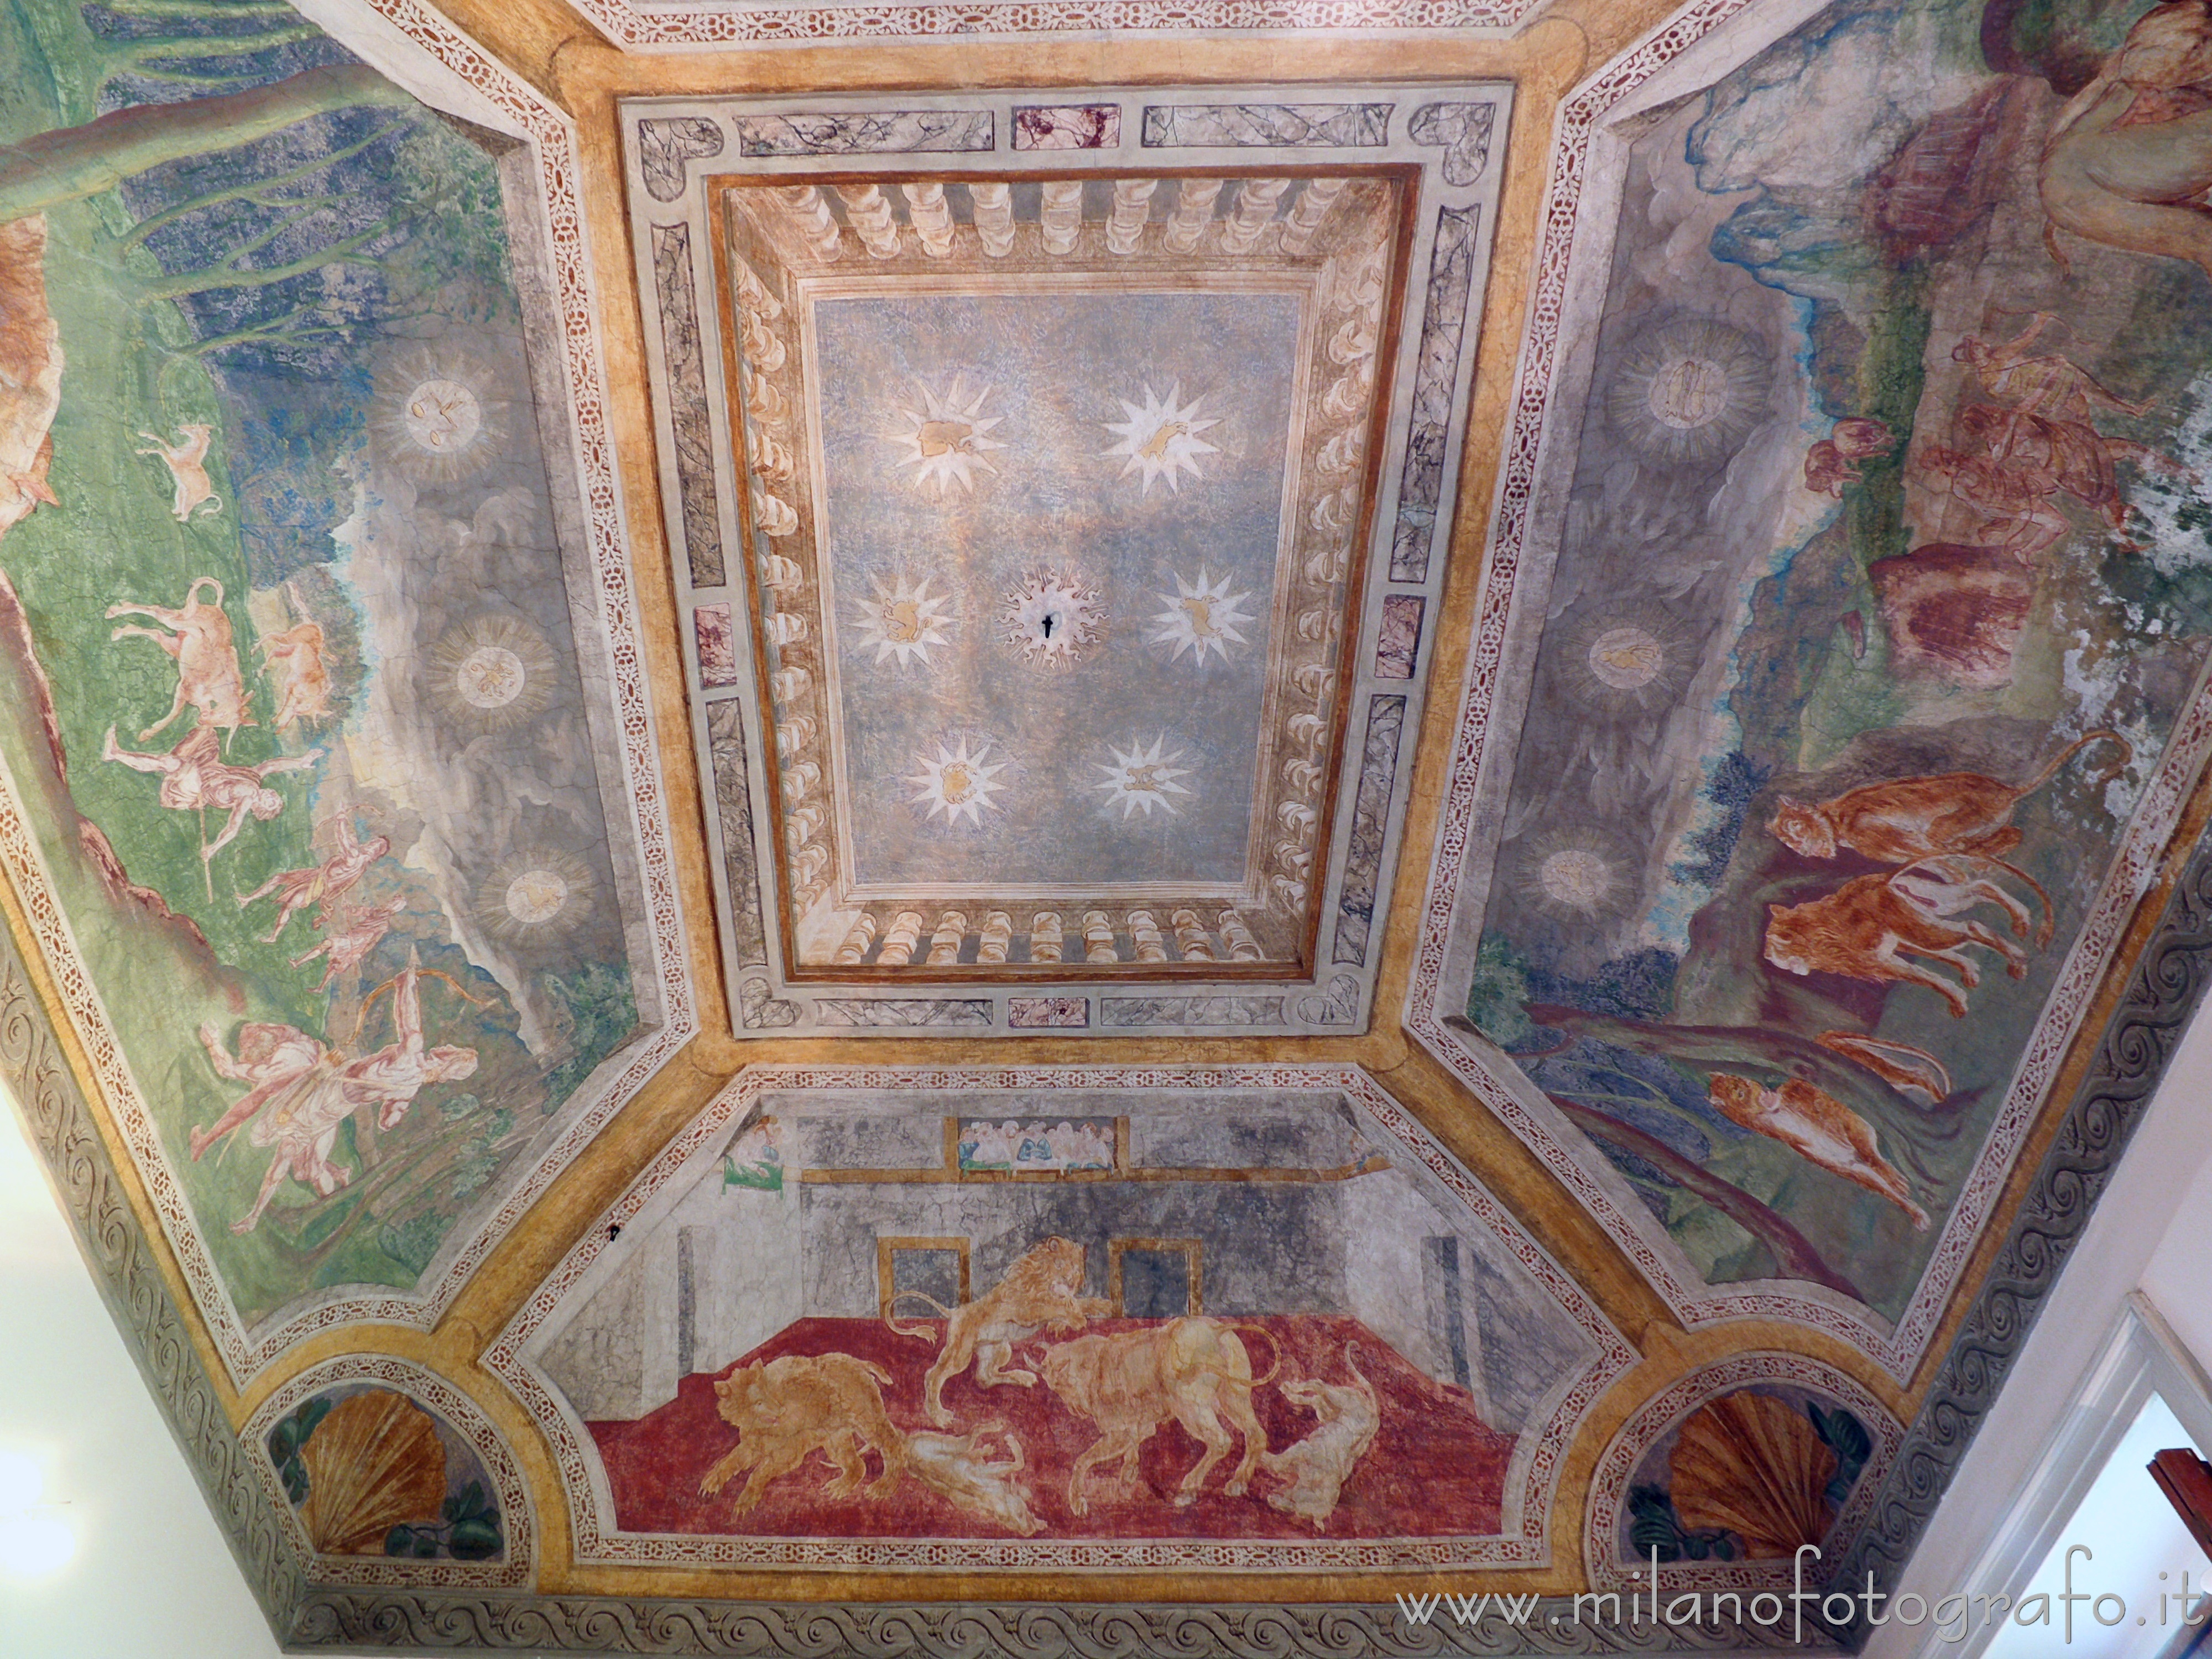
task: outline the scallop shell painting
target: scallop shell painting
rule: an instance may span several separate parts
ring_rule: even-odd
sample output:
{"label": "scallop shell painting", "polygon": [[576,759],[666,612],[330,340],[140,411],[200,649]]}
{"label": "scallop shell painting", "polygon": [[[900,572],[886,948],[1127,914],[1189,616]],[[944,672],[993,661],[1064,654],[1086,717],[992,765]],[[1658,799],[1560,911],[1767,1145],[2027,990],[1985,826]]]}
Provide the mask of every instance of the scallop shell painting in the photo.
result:
{"label": "scallop shell painting", "polygon": [[331,1388],[309,1398],[270,1428],[267,1445],[271,1460],[313,1547],[320,1554],[474,1562],[503,1559],[506,1546],[496,1490],[477,1453],[451,1426],[400,1393],[373,1386],[352,1385]]}

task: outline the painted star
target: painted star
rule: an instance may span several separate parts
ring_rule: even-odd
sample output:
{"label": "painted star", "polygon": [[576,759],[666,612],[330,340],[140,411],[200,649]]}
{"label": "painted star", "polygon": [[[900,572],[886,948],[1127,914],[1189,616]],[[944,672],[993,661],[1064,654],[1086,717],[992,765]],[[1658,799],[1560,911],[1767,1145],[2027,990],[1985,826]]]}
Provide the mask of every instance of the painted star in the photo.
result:
{"label": "painted star", "polygon": [[1202,564],[1189,584],[1170,571],[1178,593],[1159,595],[1168,606],[1153,618],[1158,629],[1150,637],[1153,643],[1172,643],[1171,662],[1188,650],[1194,651],[1194,661],[1203,663],[1209,649],[1227,661],[1229,644],[1249,642],[1236,624],[1255,620],[1253,615],[1239,608],[1250,596],[1249,592],[1230,593],[1231,577],[1227,575],[1211,584]]}
{"label": "painted star", "polygon": [[983,744],[971,757],[964,737],[953,751],[939,744],[937,759],[916,756],[921,772],[903,780],[919,791],[912,799],[912,805],[928,805],[927,820],[944,814],[949,825],[963,817],[980,828],[983,809],[1001,810],[990,797],[1009,787],[992,781],[1010,763],[986,763],[990,746]]}
{"label": "painted star", "polygon": [[1190,796],[1194,792],[1174,780],[1191,775],[1194,769],[1172,764],[1184,757],[1181,750],[1163,754],[1165,736],[1163,732],[1148,750],[1136,738],[1127,753],[1109,744],[1115,764],[1097,768],[1107,775],[1106,781],[1092,786],[1109,794],[1105,808],[1109,816],[1118,802],[1124,821],[1140,808],[1148,818],[1157,805],[1174,816],[1177,811],[1170,795]]}
{"label": "painted star", "polygon": [[1186,468],[1194,477],[1202,477],[1195,457],[1219,453],[1218,447],[1198,438],[1197,434],[1220,423],[1220,417],[1198,418],[1202,396],[1185,405],[1179,405],[1180,381],[1173,383],[1164,404],[1146,384],[1142,407],[1116,398],[1129,418],[1123,423],[1103,422],[1108,431],[1122,434],[1121,441],[1100,453],[1104,456],[1125,455],[1129,458],[1118,477],[1142,469],[1142,495],[1146,495],[1154,479],[1164,477],[1172,493],[1177,489],[1180,471]]}
{"label": "painted star", "polygon": [[953,619],[945,614],[951,600],[928,594],[929,578],[914,585],[902,574],[890,588],[872,577],[876,600],[862,608],[856,620],[862,633],[861,648],[875,647],[874,662],[880,664],[894,656],[902,668],[915,657],[928,664],[930,647],[948,644],[945,630]]}
{"label": "painted star", "polygon": [[972,494],[975,468],[997,471],[981,452],[1007,448],[1005,443],[984,435],[1003,421],[1004,416],[984,416],[981,411],[993,388],[987,385],[964,401],[964,376],[957,374],[942,398],[922,380],[915,381],[923,405],[920,410],[902,404],[896,410],[906,427],[886,434],[886,441],[906,447],[911,452],[896,465],[918,467],[914,481],[916,489],[941,499],[957,482],[963,493]]}

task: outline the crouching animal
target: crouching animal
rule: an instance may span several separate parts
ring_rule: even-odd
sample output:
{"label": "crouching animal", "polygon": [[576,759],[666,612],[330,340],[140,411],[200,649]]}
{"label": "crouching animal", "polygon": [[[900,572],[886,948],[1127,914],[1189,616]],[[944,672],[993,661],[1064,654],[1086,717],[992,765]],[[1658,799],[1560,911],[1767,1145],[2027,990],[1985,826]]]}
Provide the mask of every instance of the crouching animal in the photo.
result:
{"label": "crouching animal", "polygon": [[[925,1380],[925,1407],[932,1422],[940,1427],[950,1425],[952,1415],[941,1399],[945,1384],[974,1363],[979,1388],[1007,1383],[1033,1387],[1037,1376],[1025,1369],[1005,1370],[1013,1357],[1014,1345],[1045,1330],[1058,1334],[1079,1330],[1089,1319],[1111,1311],[1106,1300],[1081,1297],[1085,1261],[1082,1245],[1055,1236],[1032,1248],[1014,1262],[997,1285],[975,1302],[950,1310],[917,1291],[901,1291],[894,1300],[920,1300],[947,1317],[945,1346]],[[933,1334],[920,1322],[903,1323],[894,1318],[886,1322],[898,1334],[927,1338]]]}
{"label": "crouching animal", "polygon": [[1272,1380],[1282,1364],[1280,1352],[1267,1375],[1254,1378],[1245,1346],[1230,1326],[1212,1318],[1184,1316],[1152,1328],[1077,1338],[1047,1349],[1038,1364],[1046,1385],[1073,1410],[1098,1424],[1099,1437],[1078,1457],[1070,1473],[1066,1498],[1073,1515],[1088,1513],[1082,1485],[1094,1468],[1119,1458],[1121,1464],[1112,1482],[1117,1498],[1134,1495],[1140,1447],[1163,1424],[1174,1419],[1205,1445],[1205,1454],[1180,1484],[1174,1501],[1179,1508],[1195,1502],[1207,1478],[1229,1453],[1231,1425],[1243,1438],[1243,1456],[1223,1490],[1229,1496],[1243,1495],[1268,1443],[1252,1407],[1252,1391]]}
{"label": "crouching animal", "polygon": [[1357,1365],[1355,1345],[1347,1342],[1344,1356],[1354,1383],[1334,1386],[1312,1378],[1283,1382],[1279,1389],[1285,1401],[1314,1413],[1318,1425],[1313,1433],[1279,1452],[1264,1451],[1259,1460],[1259,1469],[1288,1484],[1267,1495],[1267,1504],[1279,1510],[1309,1521],[1318,1532],[1339,1503],[1342,1486],[1376,1439],[1382,1417],[1376,1393]]}
{"label": "crouching animal", "polygon": [[[746,1476],[731,1508],[739,1514],[758,1504],[769,1483],[797,1469],[817,1451],[839,1471],[821,1495],[836,1499],[862,1490],[870,1501],[886,1497],[908,1475],[961,1509],[1027,1537],[1043,1528],[1012,1476],[1026,1467],[1020,1442],[995,1419],[965,1436],[926,1432],[907,1435],[890,1420],[879,1387],[892,1379],[883,1367],[845,1353],[817,1356],[793,1356],[738,1368],[714,1383],[718,1412],[742,1436],[739,1443],[717,1461],[699,1483],[702,1495],[712,1498],[740,1471]],[[872,1447],[883,1461],[882,1474],[868,1483],[865,1455]],[[987,1445],[994,1434],[1002,1439],[1005,1455],[994,1459]]]}
{"label": "crouching animal", "polygon": [[1709,1081],[1709,1100],[1724,1115],[1744,1127],[1778,1140],[1809,1161],[1898,1205],[1918,1231],[1929,1229],[1931,1218],[1915,1200],[1908,1178],[1881,1155],[1875,1127],[1840,1101],[1802,1079],[1787,1079],[1776,1089],[1765,1088],[1752,1079],[1729,1073],[1713,1073]]}
{"label": "crouching animal", "polygon": [[[1024,1491],[1010,1479],[1027,1467],[1022,1443],[995,1419],[964,1436],[925,1431],[912,1433],[907,1439],[908,1470],[920,1483],[948,1499],[956,1508],[992,1521],[1024,1537],[1043,1529],[1044,1522],[1030,1510]],[[987,1447],[994,1434],[1002,1441],[1006,1456],[994,1462]]]}
{"label": "crouching animal", "polygon": [[713,1498],[740,1471],[745,1477],[731,1507],[738,1514],[757,1505],[768,1485],[799,1467],[817,1450],[836,1466],[839,1474],[823,1495],[840,1498],[860,1490],[867,1480],[862,1454],[872,1445],[883,1460],[884,1472],[866,1490],[870,1499],[885,1497],[908,1467],[906,1437],[889,1419],[878,1386],[892,1379],[882,1367],[848,1354],[832,1353],[817,1357],[793,1355],[734,1370],[714,1383],[719,1414],[742,1438],[711,1467],[700,1482],[701,1495]]}

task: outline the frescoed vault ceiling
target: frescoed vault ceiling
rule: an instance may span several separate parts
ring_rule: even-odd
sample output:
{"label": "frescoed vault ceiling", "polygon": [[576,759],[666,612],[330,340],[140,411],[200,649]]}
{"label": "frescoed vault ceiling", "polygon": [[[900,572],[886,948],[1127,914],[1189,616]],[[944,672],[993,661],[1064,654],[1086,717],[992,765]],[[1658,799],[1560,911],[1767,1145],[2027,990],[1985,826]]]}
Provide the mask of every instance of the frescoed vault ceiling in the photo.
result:
{"label": "frescoed vault ceiling", "polygon": [[[1815,1546],[1820,1583],[1894,1583],[2212,966],[2203,786],[2212,462],[2203,380],[2212,10],[2198,0],[1396,0],[1301,11],[1116,0],[961,7],[375,0],[0,1],[0,1067],[283,1639],[297,1648],[894,1653],[1765,1650],[1746,1607]],[[1576,1595],[1634,1589],[1656,1552],[1697,1629],[1577,1616]],[[1449,1590],[1492,1610],[1416,1630],[1399,1599]]]}

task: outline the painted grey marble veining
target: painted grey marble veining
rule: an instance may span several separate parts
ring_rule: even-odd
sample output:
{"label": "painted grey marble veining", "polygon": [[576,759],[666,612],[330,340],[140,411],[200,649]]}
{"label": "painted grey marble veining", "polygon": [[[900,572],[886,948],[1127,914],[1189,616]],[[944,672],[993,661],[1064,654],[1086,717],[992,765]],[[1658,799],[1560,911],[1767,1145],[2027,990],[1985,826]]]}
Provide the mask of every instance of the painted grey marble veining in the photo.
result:
{"label": "painted grey marble veining", "polygon": [[1381,102],[1343,105],[1310,104],[1176,105],[1146,107],[1142,144],[1148,148],[1176,146],[1237,148],[1317,146],[1380,147],[1385,143],[1393,105]]}
{"label": "painted grey marble veining", "polygon": [[1476,183],[1487,163],[1496,106],[1486,103],[1431,103],[1416,110],[1408,125],[1408,137],[1419,143],[1441,145],[1446,149],[1442,168],[1446,183],[1462,187]]}
{"label": "painted grey marble veining", "polygon": [[963,111],[889,111],[862,113],[823,112],[738,117],[736,121],[741,154],[747,157],[989,151],[994,146],[994,116],[988,110]]}
{"label": "painted grey marble veining", "polygon": [[1418,582],[1426,579],[1435,538],[1437,514],[1448,459],[1447,441],[1470,300],[1476,286],[1474,253],[1480,213],[1479,205],[1439,211],[1432,258],[1390,562],[1392,580]]}

